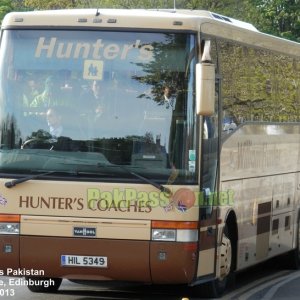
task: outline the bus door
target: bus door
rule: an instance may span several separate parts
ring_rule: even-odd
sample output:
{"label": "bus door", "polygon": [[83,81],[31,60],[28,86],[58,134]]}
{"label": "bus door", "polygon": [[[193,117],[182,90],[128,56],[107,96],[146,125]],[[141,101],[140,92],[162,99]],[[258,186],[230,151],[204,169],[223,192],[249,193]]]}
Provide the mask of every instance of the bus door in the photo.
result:
{"label": "bus door", "polygon": [[[215,277],[216,271],[215,260],[216,262],[217,237],[218,233],[217,222],[217,217],[218,209],[217,205],[218,199],[218,192],[219,146],[219,101],[220,79],[216,74],[216,83],[215,90],[216,94],[215,101],[215,113],[211,116],[204,116],[200,122],[201,140],[201,155],[200,178],[200,197],[199,201],[200,205],[200,223],[199,246],[199,257],[197,277]],[[217,66],[216,58],[214,60],[215,45],[211,40],[210,42],[210,50],[212,62]]]}

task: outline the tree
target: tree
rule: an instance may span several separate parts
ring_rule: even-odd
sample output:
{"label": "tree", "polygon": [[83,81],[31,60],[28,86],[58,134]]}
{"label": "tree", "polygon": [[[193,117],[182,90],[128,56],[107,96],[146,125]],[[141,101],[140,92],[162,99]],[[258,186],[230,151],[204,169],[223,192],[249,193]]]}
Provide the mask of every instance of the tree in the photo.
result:
{"label": "tree", "polygon": [[41,10],[46,9],[58,9],[71,8],[75,8],[77,5],[76,0],[31,0],[24,0],[24,4],[26,8],[27,7],[33,9]]}
{"label": "tree", "polygon": [[293,40],[300,42],[300,0],[252,0],[252,3],[257,7],[258,13],[261,17],[258,21],[258,26],[262,31],[285,38]]}
{"label": "tree", "polygon": [[13,10],[13,8],[12,1],[10,0],[0,0],[0,20],[2,20],[5,15]]}

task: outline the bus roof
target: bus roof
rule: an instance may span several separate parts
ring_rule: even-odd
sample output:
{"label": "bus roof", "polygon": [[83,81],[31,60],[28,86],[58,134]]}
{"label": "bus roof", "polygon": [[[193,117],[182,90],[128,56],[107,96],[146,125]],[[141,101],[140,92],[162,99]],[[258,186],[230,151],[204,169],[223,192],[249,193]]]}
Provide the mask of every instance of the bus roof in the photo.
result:
{"label": "bus roof", "polygon": [[229,24],[251,30],[256,30],[254,26],[248,23],[240,21],[214,13],[202,10],[170,10],[122,9],[69,9],[67,10],[37,11],[21,12],[13,12],[6,15],[2,23],[2,28],[13,26],[21,27],[28,26],[49,26],[53,27],[64,26],[73,27],[77,26],[86,27],[94,27],[98,28],[105,27],[111,28],[118,27],[148,29],[164,29],[187,30],[198,30],[200,24],[208,19]]}
{"label": "bus roof", "polygon": [[4,18],[2,24],[2,29],[15,28],[41,28],[45,29],[66,28],[75,29],[82,28],[110,30],[110,29],[121,30],[126,29],[154,31],[172,30],[181,31],[191,31],[198,32],[201,28],[201,32],[246,44],[283,53],[297,57],[300,57],[300,44],[284,39],[259,32],[253,25],[211,12],[202,10],[193,10],[151,9],[98,9],[77,9],[16,12],[8,13]]}

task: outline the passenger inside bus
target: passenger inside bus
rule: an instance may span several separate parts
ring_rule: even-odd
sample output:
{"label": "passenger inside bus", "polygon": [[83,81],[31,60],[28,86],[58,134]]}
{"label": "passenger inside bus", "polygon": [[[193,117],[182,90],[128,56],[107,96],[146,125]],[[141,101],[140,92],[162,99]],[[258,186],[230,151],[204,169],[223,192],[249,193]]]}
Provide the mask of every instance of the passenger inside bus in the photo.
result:
{"label": "passenger inside bus", "polygon": [[[94,118],[99,117],[103,114],[105,98],[103,84],[101,81],[97,80],[93,80],[90,86],[82,92],[79,101],[80,101],[79,105],[84,109],[84,114],[88,114],[88,116]],[[83,106],[81,101],[85,101],[85,105]]]}
{"label": "passenger inside bus", "polygon": [[34,100],[40,93],[39,85],[36,79],[31,77],[30,77],[25,80],[25,84],[23,94],[23,104],[24,108],[26,108],[30,107],[30,105]]}
{"label": "passenger inside bus", "polygon": [[61,113],[58,112],[57,109],[53,108],[49,108],[47,111],[46,115],[48,127],[49,127],[49,132],[53,138],[56,138],[62,135],[64,129],[62,125],[62,117]]}
{"label": "passenger inside bus", "polygon": [[176,98],[172,91],[170,87],[166,85],[166,86],[163,87],[163,95],[162,104],[167,108],[165,109],[170,109],[174,110],[175,108],[176,102]]}
{"label": "passenger inside bus", "polygon": [[45,83],[45,87],[43,92],[35,97],[33,101],[30,103],[30,107],[38,108],[41,107],[47,107],[60,105],[64,103],[64,100],[61,92],[60,85],[59,81],[55,78],[53,76],[49,76],[46,80]]}

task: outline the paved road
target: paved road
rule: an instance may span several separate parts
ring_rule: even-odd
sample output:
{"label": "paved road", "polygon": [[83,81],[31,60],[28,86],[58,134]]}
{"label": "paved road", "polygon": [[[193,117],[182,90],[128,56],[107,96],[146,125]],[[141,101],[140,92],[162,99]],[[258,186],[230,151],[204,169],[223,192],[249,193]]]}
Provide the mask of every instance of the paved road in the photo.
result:
{"label": "paved road", "polygon": [[[0,277],[2,281],[2,286],[0,280],[0,299],[45,300],[67,300],[71,299],[84,300],[100,299],[107,300],[130,300],[180,300],[185,297],[191,300],[201,299],[193,295],[184,287],[162,286],[163,287],[143,286],[115,283],[108,283],[100,287],[99,285],[87,285],[77,284],[67,280],[64,280],[57,294],[43,294],[33,293],[28,290],[26,286],[22,285],[19,286],[10,284],[10,277]],[[285,269],[274,261],[270,262],[248,270],[237,275],[235,285],[231,287],[227,293],[220,299],[225,300],[230,300],[234,299],[243,300],[296,300],[300,299],[300,271],[294,271]]]}
{"label": "paved road", "polygon": [[3,283],[2,289],[3,293],[2,297],[0,287],[0,300],[5,299],[39,300],[41,299],[46,300],[63,300],[76,299],[80,300],[101,299],[132,299],[158,300],[162,299],[167,300],[175,300],[182,299],[185,295],[185,288],[177,287],[164,287],[142,286],[125,284],[107,283],[100,287],[95,285],[87,285],[77,284],[67,280],[64,280],[57,294],[45,294],[33,293],[28,290],[26,286],[20,284],[20,286],[9,284],[11,278],[7,277],[2,277]]}

